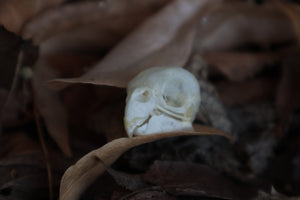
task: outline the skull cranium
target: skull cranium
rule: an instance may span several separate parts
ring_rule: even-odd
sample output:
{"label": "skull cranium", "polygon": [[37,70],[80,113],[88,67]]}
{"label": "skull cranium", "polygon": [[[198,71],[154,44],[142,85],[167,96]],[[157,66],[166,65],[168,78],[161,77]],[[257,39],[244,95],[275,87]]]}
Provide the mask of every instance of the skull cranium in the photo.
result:
{"label": "skull cranium", "polygon": [[128,136],[149,134],[185,130],[193,130],[192,123],[194,119],[200,103],[200,90],[199,85],[195,77],[191,73],[184,69],[179,67],[154,67],[146,70],[137,75],[129,84],[127,88],[127,95],[124,122]]}

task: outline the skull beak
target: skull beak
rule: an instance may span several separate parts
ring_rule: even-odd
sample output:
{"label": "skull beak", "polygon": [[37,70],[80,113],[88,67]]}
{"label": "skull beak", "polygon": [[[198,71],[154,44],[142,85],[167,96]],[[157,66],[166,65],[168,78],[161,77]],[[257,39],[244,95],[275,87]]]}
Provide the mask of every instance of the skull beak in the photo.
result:
{"label": "skull beak", "polygon": [[152,113],[155,107],[155,100],[153,97],[150,89],[145,87],[141,87],[143,88],[138,88],[133,91],[131,95],[128,95],[126,109],[125,107],[125,112],[126,114],[124,120],[125,128],[127,133],[129,137],[132,137],[136,129],[141,126],[151,117],[151,113]]}

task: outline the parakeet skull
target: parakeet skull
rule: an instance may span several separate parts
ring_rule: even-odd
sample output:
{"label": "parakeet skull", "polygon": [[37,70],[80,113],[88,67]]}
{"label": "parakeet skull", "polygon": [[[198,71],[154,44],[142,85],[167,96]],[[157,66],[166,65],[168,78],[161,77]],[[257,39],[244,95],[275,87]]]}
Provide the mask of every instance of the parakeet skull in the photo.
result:
{"label": "parakeet skull", "polygon": [[200,103],[200,87],[195,77],[191,73],[184,69],[179,67],[153,67],[142,72],[132,79],[128,85],[124,122],[127,133],[129,137],[136,135],[140,135],[186,130],[193,130],[192,123],[198,110]]}

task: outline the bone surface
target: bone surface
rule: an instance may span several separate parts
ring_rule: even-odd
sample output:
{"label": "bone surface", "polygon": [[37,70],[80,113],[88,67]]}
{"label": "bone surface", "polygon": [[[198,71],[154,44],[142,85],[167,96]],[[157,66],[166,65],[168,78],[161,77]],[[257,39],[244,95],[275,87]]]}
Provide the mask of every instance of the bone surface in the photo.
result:
{"label": "bone surface", "polygon": [[200,103],[200,88],[197,80],[191,73],[184,69],[179,67],[153,67],[139,73],[136,77],[132,79],[128,85],[124,122],[125,128],[129,137],[141,135],[186,130],[193,130],[192,123],[198,110]]}

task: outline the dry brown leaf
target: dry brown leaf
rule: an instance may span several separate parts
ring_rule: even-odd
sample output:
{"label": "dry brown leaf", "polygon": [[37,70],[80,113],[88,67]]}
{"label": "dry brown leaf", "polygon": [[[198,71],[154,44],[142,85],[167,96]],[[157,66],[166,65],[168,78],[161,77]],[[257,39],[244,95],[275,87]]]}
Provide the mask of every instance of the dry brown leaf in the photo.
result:
{"label": "dry brown leaf", "polygon": [[48,89],[44,86],[44,82],[50,79],[58,76],[56,72],[43,60],[39,60],[36,64],[34,69],[33,82],[33,86],[35,97],[35,103],[41,115],[44,119],[49,133],[63,152],[68,156],[72,155],[69,143],[69,136],[67,122],[67,116],[64,105],[61,103],[57,93],[52,91]]}
{"label": "dry brown leaf", "polygon": [[[20,49],[22,42],[21,38],[6,30],[2,27],[0,27],[0,61],[1,65],[0,72],[0,86],[3,88],[9,89],[11,86],[14,74],[15,67],[17,63],[17,60]],[[1,4],[0,2],[0,6],[1,8]]]}
{"label": "dry brown leaf", "polygon": [[215,5],[219,0],[210,1],[186,0],[177,0],[171,3],[145,22],[126,38],[115,48],[99,63],[95,67],[85,74],[78,78],[64,79],[55,79],[48,84],[53,88],[63,88],[73,83],[84,83],[122,87],[126,87],[129,80],[136,74],[144,69],[154,66],[183,66],[187,60],[191,50],[196,28],[196,22],[200,14]]}
{"label": "dry brown leaf", "polygon": [[[0,175],[1,173],[0,182],[0,200],[3,196],[9,199],[28,199],[32,200],[39,199],[50,199],[48,191],[47,173],[45,167],[45,161],[42,156],[40,152],[34,153],[27,152],[27,153],[20,152],[21,154],[12,155],[8,155],[0,160]],[[61,174],[62,169],[56,168],[53,174],[53,188],[58,189],[59,185],[59,181]],[[16,135],[10,135],[11,140],[17,139]],[[37,143],[36,145],[40,150],[40,147]]]}
{"label": "dry brown leaf", "polygon": [[[104,2],[94,1],[83,1],[62,6],[44,13],[27,24],[24,28],[23,37],[28,38],[32,38],[35,43],[38,44],[58,35],[64,35],[63,40],[69,40],[68,36],[72,35],[75,31],[79,38],[85,37],[84,42],[91,43],[97,41],[107,44],[110,43],[111,39],[118,35],[126,33],[145,18],[170,1],[171,0],[157,0],[151,1],[147,0],[143,1],[135,0],[124,0],[126,1],[113,0]],[[90,30],[88,35],[85,33],[88,26]]]}
{"label": "dry brown leaf", "polygon": [[[127,191],[122,194],[122,190],[116,189],[111,199],[119,200],[122,199],[136,199],[136,195],[145,195],[143,192],[148,191],[149,193],[156,190],[161,191],[177,199],[185,199],[189,197],[193,199],[211,198],[214,199],[239,199],[243,196],[242,200],[252,199],[258,190],[264,188],[263,185],[259,186],[254,183],[250,183],[237,182],[230,177],[226,176],[215,169],[203,164],[179,161],[166,161],[156,160],[147,170],[147,172],[142,174],[131,174],[116,170],[109,167],[108,166],[107,171],[113,178],[118,185],[127,190]],[[265,188],[266,188],[270,185],[264,184]],[[133,192],[128,193],[128,189]],[[141,199],[146,199],[146,195],[145,197]]]}
{"label": "dry brown leaf", "polygon": [[277,3],[279,6],[286,14],[290,19],[293,25],[296,35],[298,39],[299,42],[300,40],[300,6],[298,4],[294,4],[290,3],[290,4],[285,3],[285,4],[277,2]]}
{"label": "dry brown leaf", "polygon": [[3,157],[19,155],[34,154],[39,153],[41,152],[39,144],[26,135],[26,133],[20,132],[19,132],[7,135],[2,135],[0,142],[1,148],[0,155],[0,159],[4,158]]}
{"label": "dry brown leaf", "polygon": [[0,24],[4,25],[4,27],[8,30],[17,34],[19,34],[22,30],[23,26],[33,17],[43,10],[47,8],[54,7],[58,5],[64,1],[65,0],[54,0],[50,1],[46,0],[28,0],[24,1],[14,0],[2,0],[0,3]]}
{"label": "dry brown leaf", "polygon": [[203,55],[206,62],[209,66],[213,66],[215,68],[228,78],[229,80],[234,81],[243,81],[253,77],[263,69],[267,65],[271,65],[279,60],[278,55],[270,53],[250,53],[228,52],[211,52]]}
{"label": "dry brown leaf", "polygon": [[[103,133],[104,134],[107,141],[111,141],[118,138],[127,136],[123,122],[124,116],[125,100],[125,96],[121,101],[119,100],[118,102],[111,100],[113,101],[109,104],[105,104],[102,109],[95,113],[90,114],[89,123],[89,128],[99,133]],[[113,91],[111,87],[109,91]],[[121,93],[119,92],[119,95],[123,94]],[[103,90],[104,90],[105,93],[105,87]]]}
{"label": "dry brown leaf", "polygon": [[118,185],[128,190],[132,191],[139,190],[148,186],[149,186],[148,184],[143,181],[141,176],[139,175],[134,174],[130,174],[120,171],[114,169],[110,167],[108,167],[107,170],[107,172],[111,175]]}
{"label": "dry brown leaf", "polygon": [[[279,83],[278,90],[276,98],[276,108],[278,112],[281,116],[280,115],[279,127],[285,121],[294,110],[300,107],[299,79],[300,72],[299,67],[299,55],[300,53],[299,48],[293,51],[287,53],[283,60],[283,70],[282,77]],[[294,30],[298,40],[298,47],[299,47],[300,37],[300,6],[297,4],[287,3],[283,3],[277,2],[277,4],[290,19],[293,25]],[[281,131],[277,134],[281,135]],[[281,126],[280,128],[277,130],[281,130]]]}
{"label": "dry brown leaf", "polygon": [[[98,55],[93,55],[85,54],[83,55],[79,53],[59,53],[59,54],[52,56],[45,56],[47,61],[55,70],[60,72],[62,74],[68,76],[80,76],[85,70],[85,66],[89,66],[99,61],[100,56]],[[41,57],[45,58],[44,57],[43,54]]]}
{"label": "dry brown leaf", "polygon": [[255,79],[240,83],[224,82],[217,83],[216,86],[220,98],[224,104],[229,105],[235,105],[246,104],[252,102],[260,102],[273,98],[275,94],[276,88],[276,80],[259,78],[261,79]]}
{"label": "dry brown leaf", "polygon": [[[23,58],[24,53],[19,50],[22,44],[21,38],[12,33],[8,31],[3,27],[0,26],[0,61],[1,65],[0,70],[0,122],[2,127],[5,127],[10,124],[15,124],[19,121],[18,119],[19,111],[18,107],[19,105],[15,95],[19,69],[20,69]],[[0,134],[3,132],[2,128],[0,128]]]}
{"label": "dry brown leaf", "polygon": [[220,131],[210,127],[199,125],[194,126],[195,131],[191,132],[177,132],[147,135],[137,137],[129,138],[120,138],[112,141],[108,143],[100,148],[96,150],[92,151],[83,157],[74,165],[68,168],[63,176],[61,181],[60,192],[60,200],[74,200],[79,199],[81,194],[105,171],[107,166],[109,166],[113,163],[126,151],[131,148],[145,143],[149,143],[160,139],[174,137],[178,136],[197,135],[218,135],[226,137],[232,140],[232,137],[225,134]]}
{"label": "dry brown leaf", "polygon": [[282,11],[272,4],[267,4],[259,5],[243,3],[227,3],[225,2],[220,8],[210,13],[203,18],[195,41],[195,51],[199,52],[218,51],[230,50],[247,46],[248,45],[256,45],[262,48],[268,48],[273,44],[280,44],[293,41],[295,40],[295,38],[290,21],[282,12]]}
{"label": "dry brown leaf", "polygon": [[[0,162],[0,171],[1,175],[0,180],[0,189],[1,193],[0,200],[2,196],[7,197],[7,199],[33,199],[31,200],[43,199],[41,196],[47,196],[47,188],[48,186],[47,181],[47,177],[44,168],[40,166],[42,162],[37,165],[35,163],[25,164],[14,163],[6,165],[2,165]],[[31,157],[32,160],[36,157]],[[10,191],[6,193],[4,191]],[[38,198],[39,194],[40,198]]]}
{"label": "dry brown leaf", "polygon": [[205,165],[200,164],[176,161],[155,161],[147,172],[142,176],[144,181],[153,185],[157,185],[163,188],[170,194],[177,196],[187,196],[189,195],[197,197],[205,196],[213,199],[219,197],[226,199],[239,199],[242,197],[243,200],[252,199],[258,189],[258,187],[236,182],[229,178],[221,174],[216,170]]}

